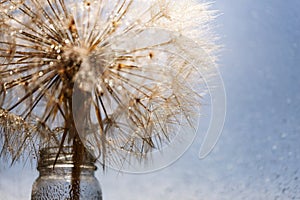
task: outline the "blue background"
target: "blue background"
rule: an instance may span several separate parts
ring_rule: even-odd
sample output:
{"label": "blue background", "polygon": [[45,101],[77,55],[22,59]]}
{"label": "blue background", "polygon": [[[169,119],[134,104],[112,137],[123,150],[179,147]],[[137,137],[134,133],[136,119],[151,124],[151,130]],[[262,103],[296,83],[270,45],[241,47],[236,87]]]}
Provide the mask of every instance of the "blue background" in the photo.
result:
{"label": "blue background", "polygon": [[[121,174],[110,170],[104,175],[98,171],[98,178],[102,185],[105,200],[137,200],[141,199],[150,200],[162,199],[167,200],[181,199],[188,200],[233,200],[248,199],[252,200],[295,199],[300,199],[300,94],[299,90],[300,82],[300,0],[217,0],[212,7],[222,13],[215,22],[217,32],[220,37],[219,43],[224,45],[219,62],[227,93],[227,114],[226,123],[221,137],[214,151],[204,160],[199,160],[198,155],[202,139],[200,134],[190,149],[179,160],[169,167],[154,173],[138,175]],[[29,199],[32,183],[37,176],[33,167],[19,165],[9,169],[0,170],[0,199]]]}

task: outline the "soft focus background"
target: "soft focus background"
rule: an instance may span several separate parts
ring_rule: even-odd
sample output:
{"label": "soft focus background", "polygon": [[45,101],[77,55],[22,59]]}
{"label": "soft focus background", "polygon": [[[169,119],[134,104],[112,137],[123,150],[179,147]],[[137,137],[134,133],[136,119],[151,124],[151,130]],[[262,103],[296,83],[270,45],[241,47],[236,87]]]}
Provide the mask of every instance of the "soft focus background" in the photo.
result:
{"label": "soft focus background", "polygon": [[[300,77],[300,23],[300,0],[217,0],[212,7],[223,13],[216,21],[216,31],[221,37],[220,42],[224,47],[220,60],[220,67],[227,93],[227,114],[226,123],[221,137],[215,149],[208,157],[203,160],[197,159],[203,135],[201,131],[190,149],[179,160],[169,167],[154,173],[135,175],[121,174],[109,169],[104,176],[99,170],[98,175],[104,194],[104,200],[172,200],[176,199],[189,200],[272,200],[276,199],[281,200],[300,199]],[[18,166],[0,171],[0,200],[21,200],[30,198],[31,186],[37,175],[34,168]]]}

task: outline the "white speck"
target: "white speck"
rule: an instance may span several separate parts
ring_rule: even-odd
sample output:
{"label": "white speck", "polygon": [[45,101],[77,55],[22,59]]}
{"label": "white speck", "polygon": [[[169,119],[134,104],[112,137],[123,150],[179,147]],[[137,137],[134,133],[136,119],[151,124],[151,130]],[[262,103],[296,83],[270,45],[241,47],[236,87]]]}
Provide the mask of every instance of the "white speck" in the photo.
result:
{"label": "white speck", "polygon": [[67,38],[65,41],[65,44],[69,44],[70,42],[69,38],[68,40]]}
{"label": "white speck", "polygon": [[121,91],[123,89],[122,86],[118,86],[117,89],[117,90]]}
{"label": "white speck", "polygon": [[109,84],[110,87],[113,87],[114,84],[112,79],[110,79],[108,84]]}
{"label": "white speck", "polygon": [[12,36],[14,36],[16,32],[14,31],[9,34]]}

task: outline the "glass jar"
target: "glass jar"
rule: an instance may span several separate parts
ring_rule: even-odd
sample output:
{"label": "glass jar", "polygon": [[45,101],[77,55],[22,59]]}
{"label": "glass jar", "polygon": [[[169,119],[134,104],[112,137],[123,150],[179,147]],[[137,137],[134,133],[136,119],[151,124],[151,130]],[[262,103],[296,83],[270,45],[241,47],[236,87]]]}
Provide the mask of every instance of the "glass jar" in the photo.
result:
{"label": "glass jar", "polygon": [[[32,200],[71,200],[75,199],[90,200],[102,200],[102,193],[100,185],[98,181],[94,175],[95,170],[97,169],[95,165],[95,160],[91,155],[86,152],[83,156],[83,160],[80,166],[80,174],[78,180],[74,183],[74,172],[73,152],[71,147],[64,147],[61,152],[57,157],[58,148],[46,148],[40,151],[40,158],[38,164],[39,177],[36,180],[33,185],[31,197]],[[79,193],[74,199],[74,184],[77,185]]]}

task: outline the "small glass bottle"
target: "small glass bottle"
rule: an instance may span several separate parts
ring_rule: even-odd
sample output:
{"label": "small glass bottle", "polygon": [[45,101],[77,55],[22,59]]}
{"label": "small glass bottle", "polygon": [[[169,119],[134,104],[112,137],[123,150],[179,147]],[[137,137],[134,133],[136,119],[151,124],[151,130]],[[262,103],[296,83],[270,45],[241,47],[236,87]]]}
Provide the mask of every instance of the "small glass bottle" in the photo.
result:
{"label": "small glass bottle", "polygon": [[[38,165],[39,176],[34,183],[32,189],[31,200],[73,200],[73,181],[72,177],[74,165],[73,159],[73,154],[72,147],[64,147],[58,157],[57,156],[58,148],[46,148],[40,151],[40,157]],[[83,161],[80,167],[79,196],[78,194],[80,200],[102,200],[102,193],[100,185],[97,179],[95,178],[94,173],[96,169],[95,163],[95,159],[89,154],[85,153]]]}

